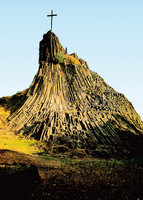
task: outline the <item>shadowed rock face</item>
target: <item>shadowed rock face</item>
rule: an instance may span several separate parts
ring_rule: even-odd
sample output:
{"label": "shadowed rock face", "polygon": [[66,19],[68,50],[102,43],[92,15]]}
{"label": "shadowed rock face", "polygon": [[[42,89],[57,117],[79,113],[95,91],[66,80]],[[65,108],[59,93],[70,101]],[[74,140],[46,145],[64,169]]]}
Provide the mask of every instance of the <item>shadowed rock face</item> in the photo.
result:
{"label": "shadowed rock face", "polygon": [[61,53],[61,52],[65,54],[66,53],[64,49],[60,43],[58,39],[54,33],[50,31],[46,34],[44,34],[43,39],[40,43],[39,61],[42,61],[49,62],[55,57],[57,53]]}
{"label": "shadowed rock face", "polygon": [[[76,148],[85,149],[86,152],[94,156],[104,156],[108,157],[116,155],[121,156],[132,154],[138,154],[142,147],[143,123],[131,104],[124,95],[117,92],[106,83],[104,81],[98,74],[90,70],[87,64],[84,60],[78,58],[76,54],[71,55],[75,60],[68,60],[69,56],[65,51],[54,33],[48,32],[40,43],[40,54],[39,58],[40,64],[38,72],[28,90],[21,98],[23,103],[18,108],[8,119],[8,126],[17,133],[21,133],[27,136],[35,138],[42,141],[46,141],[48,144],[52,143],[60,146],[65,145],[69,148]],[[62,53],[67,58],[62,63],[54,62],[54,58],[58,53]]]}

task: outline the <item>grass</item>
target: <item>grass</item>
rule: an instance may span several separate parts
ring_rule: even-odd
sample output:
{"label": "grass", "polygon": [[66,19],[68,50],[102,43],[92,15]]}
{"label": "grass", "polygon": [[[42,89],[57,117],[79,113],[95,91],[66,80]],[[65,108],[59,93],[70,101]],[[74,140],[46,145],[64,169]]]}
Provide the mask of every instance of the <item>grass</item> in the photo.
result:
{"label": "grass", "polygon": [[38,143],[37,141],[33,139],[29,140],[24,138],[19,138],[21,137],[16,136],[13,134],[4,134],[0,133],[0,149],[5,149],[19,152],[27,154],[30,154],[39,153]]}
{"label": "grass", "polygon": [[0,128],[1,130],[4,126],[6,121],[6,118],[10,115],[10,111],[7,111],[4,109],[5,108],[0,106]]}
{"label": "grass", "polygon": [[37,141],[33,139],[29,140],[24,138],[25,137],[20,137],[15,135],[11,132],[7,132],[7,130],[5,130],[5,125],[7,117],[10,115],[10,111],[9,110],[5,110],[4,107],[0,106],[0,149],[5,149],[19,152],[29,154],[37,153],[39,152],[38,143]]}
{"label": "grass", "polygon": [[0,106],[0,149],[5,149],[9,150],[16,151],[23,153],[29,154],[38,153],[39,151],[39,149],[37,145],[38,143],[37,141],[33,139],[29,140],[22,137],[17,136],[12,133],[7,133],[7,132],[4,128],[6,122],[6,118],[10,115],[10,111],[3,109],[5,108]]}
{"label": "grass", "polygon": [[[142,167],[143,165],[143,157],[134,158],[130,159],[126,158],[127,159],[104,159],[88,158],[87,161],[84,157],[84,159],[74,159],[66,157],[64,158],[60,157],[60,155],[55,157],[49,153],[48,152],[46,156],[45,152],[40,152],[39,154],[43,159],[48,160],[52,160],[57,161],[63,163],[65,163],[65,165],[70,166],[76,168],[91,170],[89,169],[94,168],[103,168],[105,169],[117,167],[120,168],[125,167],[129,167],[129,166],[134,168],[135,167]],[[44,153],[45,155],[43,156]]]}
{"label": "grass", "polygon": [[62,200],[73,199],[104,200],[117,200],[121,199],[126,200],[132,200],[143,199],[143,189],[142,191],[143,183],[143,158],[128,159],[118,160],[113,159],[109,160],[82,160],[84,159],[78,160],[66,158],[62,159],[58,158],[53,158],[48,155],[43,157],[45,161],[51,162],[53,160],[57,162],[62,163],[60,168],[56,169],[54,165],[47,172],[47,169],[40,169],[43,174],[43,185],[39,185],[39,191],[42,193],[34,194],[34,200],[39,196],[43,199],[58,199]]}
{"label": "grass", "polygon": [[[37,141],[33,140],[29,140],[12,135],[0,134],[0,145],[1,149],[9,149],[9,151],[0,151],[0,163],[10,163],[17,162],[37,165],[36,166],[39,172],[41,182],[40,180],[35,191],[30,196],[29,200],[69,200],[78,199],[85,200],[83,199],[94,200],[132,200],[143,199],[143,158],[137,158],[117,160],[116,159],[104,160],[87,158],[77,159],[72,159],[59,154],[54,155],[47,152],[38,152]],[[37,155],[27,155],[29,154],[33,154],[38,153]],[[25,153],[27,154],[20,154]]]}

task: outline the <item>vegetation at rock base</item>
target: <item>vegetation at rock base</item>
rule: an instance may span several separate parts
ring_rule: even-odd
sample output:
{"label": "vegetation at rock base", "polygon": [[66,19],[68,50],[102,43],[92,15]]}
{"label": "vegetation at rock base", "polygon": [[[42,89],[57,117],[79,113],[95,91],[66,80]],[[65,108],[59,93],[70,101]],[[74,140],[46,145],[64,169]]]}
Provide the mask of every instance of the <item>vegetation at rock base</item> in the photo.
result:
{"label": "vegetation at rock base", "polygon": [[112,199],[123,200],[128,200],[143,199],[143,178],[143,158],[121,159],[107,159],[109,160],[103,159],[91,158],[89,155],[83,154],[82,150],[73,150],[70,152],[59,153],[46,150],[44,144],[34,140],[29,140],[20,135],[16,136],[12,133],[1,130],[0,135],[0,164],[24,163],[30,165],[34,165],[37,167],[40,177],[40,181],[38,182],[34,191],[32,190],[25,200],[74,200],[83,199],[92,200],[108,200]]}
{"label": "vegetation at rock base", "polygon": [[73,200],[81,199],[96,200],[115,200],[113,199],[122,200],[128,200],[143,199],[143,178],[143,158],[118,160],[113,159],[107,160],[101,160],[88,158],[78,159],[63,158],[63,155],[57,154],[52,154],[45,152],[35,155],[22,154],[14,151],[6,150],[0,150],[0,163],[6,163],[10,164],[15,163],[20,163],[33,164],[37,167],[40,176],[40,180],[37,184],[35,190],[25,199],[28,200],[68,200],[66,199]]}
{"label": "vegetation at rock base", "polygon": [[[18,163],[23,163],[35,165],[37,167],[40,177],[40,181],[38,182],[34,191],[31,191],[30,195],[25,200],[70,200],[84,199],[93,200],[100,200],[98,199],[106,200],[115,199],[120,200],[124,199],[128,200],[143,199],[143,178],[143,158],[121,159],[120,160],[114,159],[94,159],[86,155],[84,157],[74,151],[73,153],[53,153],[46,151],[44,151],[44,147],[41,143],[34,140],[29,140],[19,136],[16,136],[10,133],[8,134],[1,132],[0,139],[0,164],[4,163],[9,164]],[[69,157],[72,155],[76,155],[74,159]],[[40,145],[43,148],[39,148]]]}
{"label": "vegetation at rock base", "polygon": [[38,146],[37,147],[38,143],[37,141],[33,139],[29,140],[23,137],[15,136],[14,134],[10,133],[8,134],[4,131],[0,131],[0,149],[5,149],[15,151],[22,153],[24,153],[31,154],[40,152]]}
{"label": "vegetation at rock base", "polygon": [[17,151],[24,153],[36,153],[35,149],[32,147],[36,148],[36,142],[15,136],[9,135],[1,135],[0,140],[0,145],[1,149],[5,148],[6,149],[13,150],[11,154],[10,150],[4,157],[3,153],[0,153],[0,159],[1,163],[6,162],[10,163],[17,162],[26,162],[36,164],[40,173],[41,181],[37,186],[36,190],[28,199],[34,200],[59,199],[84,199],[84,197],[91,200],[94,199],[138,199],[136,198],[142,199],[143,196],[142,191],[143,184],[142,180],[143,174],[143,165],[142,159],[138,160],[97,160],[89,158],[78,158],[78,160],[67,158],[65,154],[50,154],[47,152],[40,153],[36,156],[22,155],[13,151]]}

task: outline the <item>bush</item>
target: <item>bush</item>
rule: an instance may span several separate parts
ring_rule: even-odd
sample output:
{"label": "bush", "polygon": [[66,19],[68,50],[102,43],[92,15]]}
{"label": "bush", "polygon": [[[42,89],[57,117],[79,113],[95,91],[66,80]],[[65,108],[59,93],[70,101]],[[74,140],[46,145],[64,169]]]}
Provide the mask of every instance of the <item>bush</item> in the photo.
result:
{"label": "bush", "polygon": [[64,56],[63,52],[60,52],[56,54],[53,60],[55,61],[53,62],[60,63],[64,63]]}
{"label": "bush", "polygon": [[65,56],[63,52],[58,52],[53,59],[54,62],[62,64],[60,63],[64,63],[65,60],[67,62],[75,65],[81,65],[80,61],[76,58],[71,55],[66,54]]}
{"label": "bush", "polygon": [[65,60],[68,61],[73,64],[77,65],[81,65],[81,64],[78,59],[73,57],[74,56],[69,55],[65,55]]}

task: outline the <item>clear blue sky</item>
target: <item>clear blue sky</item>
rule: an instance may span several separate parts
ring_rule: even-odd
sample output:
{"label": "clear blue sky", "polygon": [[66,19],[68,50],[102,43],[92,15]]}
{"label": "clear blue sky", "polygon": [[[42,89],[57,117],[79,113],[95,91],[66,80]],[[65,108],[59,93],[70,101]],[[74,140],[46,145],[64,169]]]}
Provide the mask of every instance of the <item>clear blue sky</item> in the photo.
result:
{"label": "clear blue sky", "polygon": [[54,20],[53,32],[55,32],[59,38],[63,46],[68,48],[69,53],[77,52],[79,56],[88,62],[90,69],[95,71],[112,87],[119,92],[124,93],[127,98],[132,102],[136,110],[143,119],[143,0],[90,0],[86,1],[80,0],[74,0],[70,1],[64,0],[5,0],[0,2],[0,72],[0,97],[13,94],[26,88],[30,85],[38,69],[39,42],[42,38],[43,34],[47,32],[50,28],[50,19],[45,16],[51,12],[52,8],[58,15]]}

